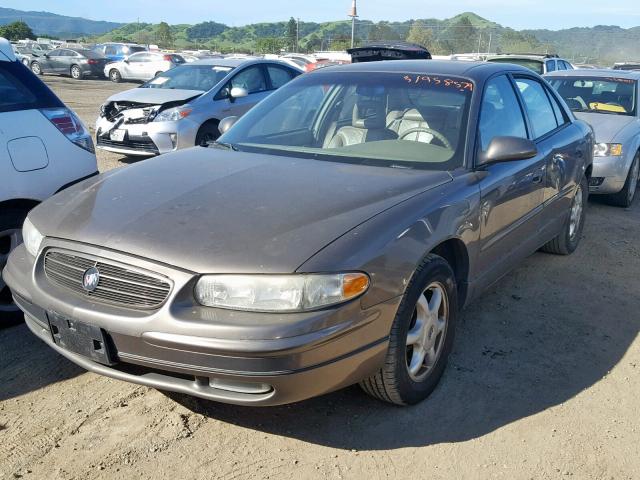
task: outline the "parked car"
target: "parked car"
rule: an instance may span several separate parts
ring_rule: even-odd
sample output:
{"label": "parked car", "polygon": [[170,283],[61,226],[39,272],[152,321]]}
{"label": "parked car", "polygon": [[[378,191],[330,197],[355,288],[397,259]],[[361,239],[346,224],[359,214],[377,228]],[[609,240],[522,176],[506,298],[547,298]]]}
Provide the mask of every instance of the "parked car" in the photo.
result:
{"label": "parked car", "polygon": [[635,71],[640,70],[640,63],[634,62],[622,62],[614,64],[613,69],[616,70],[628,71],[629,70]]}
{"label": "parked car", "polygon": [[612,204],[624,207],[630,206],[634,200],[640,174],[640,115],[638,86],[640,82],[640,72],[603,70],[593,70],[579,71],[556,72],[546,77],[577,117],[591,124],[595,131],[596,144],[594,150],[594,161],[593,172],[590,182],[590,192],[597,194],[604,194]]}
{"label": "parked car", "polygon": [[99,148],[131,156],[151,156],[181,148],[205,144],[219,137],[218,123],[226,116],[241,116],[258,102],[299,74],[300,70],[276,61],[212,59],[198,61],[182,65],[159,75],[140,87],[112,95],[101,108],[101,112],[96,124],[96,141]]}
{"label": "parked car", "polygon": [[14,303],[4,279],[4,269],[9,254],[21,241],[21,227],[29,210],[65,187],[89,176],[97,174],[97,165],[91,136],[76,116],[45,85],[17,60],[8,41],[0,38],[0,246],[0,323],[15,319],[22,314]]}
{"label": "parked car", "polygon": [[111,43],[96,44],[93,49],[99,52],[111,61],[114,62],[120,61],[135,53],[144,52],[148,50],[146,46],[128,43],[117,43],[109,42]]}
{"label": "parked car", "polygon": [[295,79],[257,105],[208,148],[195,147],[110,172],[39,206],[30,213],[23,232],[28,241],[10,256],[6,277],[30,329],[53,349],[86,369],[118,379],[234,404],[267,405],[293,402],[359,382],[369,394],[385,401],[403,405],[420,402],[435,388],[451,352],[459,309],[538,248],[566,255],[577,249],[583,226],[593,148],[592,128],[574,116],[541,77],[524,68],[510,65],[412,60],[365,63],[329,68]]}
{"label": "parked car", "polygon": [[432,59],[431,53],[424,47],[413,43],[403,42],[375,42],[363,46],[349,49],[347,51],[351,57],[352,63],[358,63],[376,61],[409,59],[422,60],[428,60]]}
{"label": "parked car", "polygon": [[138,80],[147,81],[179,65],[186,63],[184,58],[180,55],[157,52],[139,52],[127,57],[121,61],[109,63],[104,67],[104,75],[112,81],[117,83],[123,80]]}
{"label": "parked car", "polygon": [[552,54],[504,54],[500,55],[493,55],[487,56],[487,61],[497,63],[507,63],[516,64],[530,69],[537,73],[542,75],[553,71],[570,70],[574,69],[573,65],[568,61]]}
{"label": "parked car", "polygon": [[32,59],[30,66],[32,71],[37,75],[48,74],[54,74],[69,75],[75,79],[82,79],[88,76],[98,77],[102,77],[104,69],[108,62],[108,60],[98,52],[86,49],[80,49],[60,48],[36,57]]}

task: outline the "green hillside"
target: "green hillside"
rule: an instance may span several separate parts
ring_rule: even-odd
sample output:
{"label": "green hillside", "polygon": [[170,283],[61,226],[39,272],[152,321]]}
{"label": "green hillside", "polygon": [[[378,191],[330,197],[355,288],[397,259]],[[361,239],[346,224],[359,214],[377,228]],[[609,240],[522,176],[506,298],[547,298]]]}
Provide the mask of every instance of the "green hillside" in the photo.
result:
{"label": "green hillside", "polygon": [[102,34],[120,26],[121,24],[112,22],[88,20],[83,18],[64,16],[46,12],[24,11],[0,7],[0,25],[4,25],[17,21],[23,21],[27,23],[36,35],[50,35],[60,37],[72,37],[90,35]]}

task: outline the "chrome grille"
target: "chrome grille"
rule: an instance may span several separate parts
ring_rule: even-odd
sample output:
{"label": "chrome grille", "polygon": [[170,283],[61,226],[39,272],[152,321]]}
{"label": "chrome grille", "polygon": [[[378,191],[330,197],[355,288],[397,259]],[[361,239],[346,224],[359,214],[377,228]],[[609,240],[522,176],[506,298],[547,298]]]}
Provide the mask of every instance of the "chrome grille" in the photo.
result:
{"label": "chrome grille", "polygon": [[[45,273],[50,282],[96,301],[132,308],[143,308],[150,309],[160,306],[167,298],[171,289],[171,283],[162,277],[149,274],[128,267],[106,262],[100,259],[70,254],[54,250],[46,253],[44,259],[44,267]],[[84,273],[91,267],[96,267],[101,275],[96,290],[89,292],[83,288]]]}

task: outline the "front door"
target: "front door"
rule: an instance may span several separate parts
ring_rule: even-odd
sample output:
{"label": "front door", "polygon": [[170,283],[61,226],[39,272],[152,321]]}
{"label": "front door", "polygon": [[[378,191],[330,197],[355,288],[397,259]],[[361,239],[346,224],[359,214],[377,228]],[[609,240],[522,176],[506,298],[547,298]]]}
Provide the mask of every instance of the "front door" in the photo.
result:
{"label": "front door", "polygon": [[[480,169],[482,177],[480,184],[481,194],[480,219],[480,248],[478,262],[478,271],[486,272],[481,280],[485,286],[491,283],[507,272],[516,261],[534,249],[542,212],[545,169],[545,159],[542,154],[531,159],[517,160],[486,165]],[[500,75],[488,81],[483,96],[478,131],[479,152],[486,152],[492,139],[498,136],[530,137],[525,115],[511,79],[505,75]]]}
{"label": "front door", "polygon": [[249,110],[260,101],[269,95],[268,84],[263,69],[259,64],[245,69],[234,76],[227,87],[227,91],[230,92],[232,88],[242,88],[248,91],[247,97],[235,98],[227,97],[228,104],[223,111],[224,116],[241,116]]}

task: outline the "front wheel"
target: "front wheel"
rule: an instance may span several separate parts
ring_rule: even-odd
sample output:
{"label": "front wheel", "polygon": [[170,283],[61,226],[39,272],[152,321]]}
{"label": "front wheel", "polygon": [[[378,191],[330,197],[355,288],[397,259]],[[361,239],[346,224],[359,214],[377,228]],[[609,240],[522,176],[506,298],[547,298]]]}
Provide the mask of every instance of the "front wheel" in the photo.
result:
{"label": "front wheel", "polygon": [[361,382],[360,385],[366,393],[385,402],[401,405],[415,404],[427,398],[436,387],[444,371],[450,353],[452,349],[458,308],[455,275],[447,261],[438,255],[428,254],[416,271],[406,291],[391,328],[388,351],[383,365],[377,373]]}
{"label": "front wheel", "polygon": [[109,72],[109,78],[112,82],[117,83],[121,83],[122,79],[120,72],[116,69],[111,69]]}
{"label": "front wheel", "polygon": [[217,122],[209,121],[201,126],[196,136],[195,142],[195,146],[200,146],[207,147],[211,143],[216,141],[219,137],[220,133]]}
{"label": "front wheel", "polygon": [[631,206],[635,197],[636,192],[640,175],[640,151],[635,157],[631,166],[622,190],[615,194],[608,195],[607,198],[610,203],[614,205],[627,208]]}
{"label": "front wheel", "polygon": [[73,65],[71,68],[70,73],[72,78],[78,80],[82,78],[82,72],[79,66],[77,65]]}
{"label": "front wheel", "polygon": [[34,74],[38,75],[42,75],[42,69],[40,64],[36,61],[34,61],[31,65],[31,69]]}
{"label": "front wheel", "polygon": [[579,244],[584,226],[585,218],[585,211],[588,199],[588,181],[585,175],[577,186],[574,193],[567,219],[560,233],[552,240],[542,247],[542,251],[549,253],[561,255],[568,255],[574,252]]}

